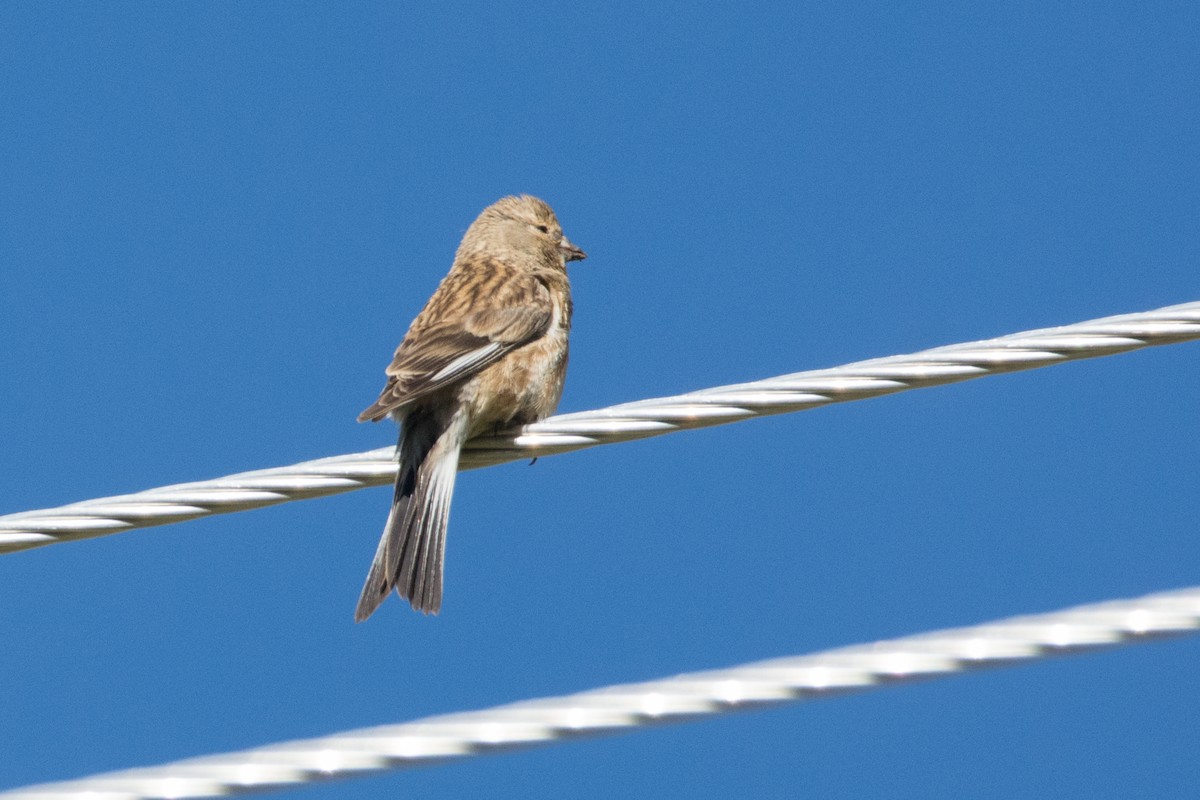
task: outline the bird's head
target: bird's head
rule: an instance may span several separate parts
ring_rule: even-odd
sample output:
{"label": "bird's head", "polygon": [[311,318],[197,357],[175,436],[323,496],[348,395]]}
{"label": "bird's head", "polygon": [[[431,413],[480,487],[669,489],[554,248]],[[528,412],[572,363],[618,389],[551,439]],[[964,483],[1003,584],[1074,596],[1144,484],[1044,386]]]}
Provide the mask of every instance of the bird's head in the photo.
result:
{"label": "bird's head", "polygon": [[526,261],[545,264],[556,264],[565,269],[566,262],[586,259],[586,254],[563,235],[562,227],[550,206],[538,198],[528,195],[504,197],[485,209],[468,230],[463,240],[463,248],[520,263]]}

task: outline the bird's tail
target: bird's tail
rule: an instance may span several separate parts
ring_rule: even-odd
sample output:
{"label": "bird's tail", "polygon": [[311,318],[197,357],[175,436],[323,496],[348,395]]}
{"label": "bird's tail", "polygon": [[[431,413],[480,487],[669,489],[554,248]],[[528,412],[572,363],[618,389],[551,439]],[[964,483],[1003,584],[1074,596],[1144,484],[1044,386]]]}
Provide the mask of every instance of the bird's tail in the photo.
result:
{"label": "bird's tail", "polygon": [[399,468],[391,510],[355,612],[355,621],[362,622],[373,613],[393,588],[416,609],[426,613],[437,613],[441,607],[445,540],[450,503],[456,476],[460,450],[468,432],[468,415],[461,409],[447,418],[444,413],[414,409],[405,418],[399,444]]}

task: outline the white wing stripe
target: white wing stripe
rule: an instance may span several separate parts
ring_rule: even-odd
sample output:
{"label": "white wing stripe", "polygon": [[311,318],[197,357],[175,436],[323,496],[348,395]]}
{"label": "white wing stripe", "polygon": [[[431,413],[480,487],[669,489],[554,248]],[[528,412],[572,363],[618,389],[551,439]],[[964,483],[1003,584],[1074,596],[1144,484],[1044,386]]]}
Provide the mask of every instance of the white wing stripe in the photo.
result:
{"label": "white wing stripe", "polygon": [[485,346],[457,357],[446,365],[429,379],[429,383],[437,383],[456,375],[468,371],[478,364],[485,362],[501,350],[501,344],[493,342]]}

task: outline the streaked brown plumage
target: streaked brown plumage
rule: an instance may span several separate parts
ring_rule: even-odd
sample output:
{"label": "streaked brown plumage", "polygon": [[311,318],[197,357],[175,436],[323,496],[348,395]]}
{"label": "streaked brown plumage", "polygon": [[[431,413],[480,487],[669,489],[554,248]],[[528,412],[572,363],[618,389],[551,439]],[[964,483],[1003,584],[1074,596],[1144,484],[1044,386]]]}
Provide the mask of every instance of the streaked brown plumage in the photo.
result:
{"label": "streaked brown plumage", "polygon": [[524,424],[549,416],[557,407],[565,379],[572,308],[566,263],[586,256],[565,237],[552,209],[540,199],[524,195],[505,197],[485,209],[466,232],[449,273],[411,325],[386,372],[388,381],[378,400],[358,417],[360,421],[377,421],[391,415],[401,426],[398,475],[391,510],[356,610],[356,622],[368,618],[393,589],[421,612],[436,613],[441,606],[445,531],[461,446],[472,436],[510,424]]}

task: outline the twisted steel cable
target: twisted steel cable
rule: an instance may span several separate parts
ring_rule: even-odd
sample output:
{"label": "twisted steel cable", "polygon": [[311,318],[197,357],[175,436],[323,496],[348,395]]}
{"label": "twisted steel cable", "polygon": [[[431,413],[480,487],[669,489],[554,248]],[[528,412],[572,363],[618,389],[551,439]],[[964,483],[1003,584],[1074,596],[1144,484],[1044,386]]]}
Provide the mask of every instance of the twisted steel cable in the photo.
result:
{"label": "twisted steel cable", "polygon": [[[1200,301],[1148,311],[1103,318],[1065,326],[1027,331],[997,338],[939,347],[912,354],[887,357],[662,398],[637,401],[596,410],[559,415],[531,425],[470,441],[461,456],[460,469],[476,468],[526,458],[547,456],[598,445],[649,437],[680,430],[723,424],[761,415],[777,414],[997,374],[1200,338]],[[198,482],[157,488],[133,494],[91,500],[55,508],[0,516],[0,554],[62,542],[337,493],[392,482],[395,476],[394,448],[389,447]]]}
{"label": "twisted steel cable", "polygon": [[662,680],[613,686],[570,695],[519,702],[490,709],[436,716],[401,724],[354,730],[318,738],[286,742],[248,750],[0,792],[0,800],[139,800],[143,798],[198,798],[287,789],[305,784],[431,764],[669,723],[679,723],[734,711],[762,708],[983,669],[1009,666],[1057,655],[1085,652],[1200,631],[1200,586],[1127,600],[1111,601],[1000,621],[708,671],[684,674]]}

